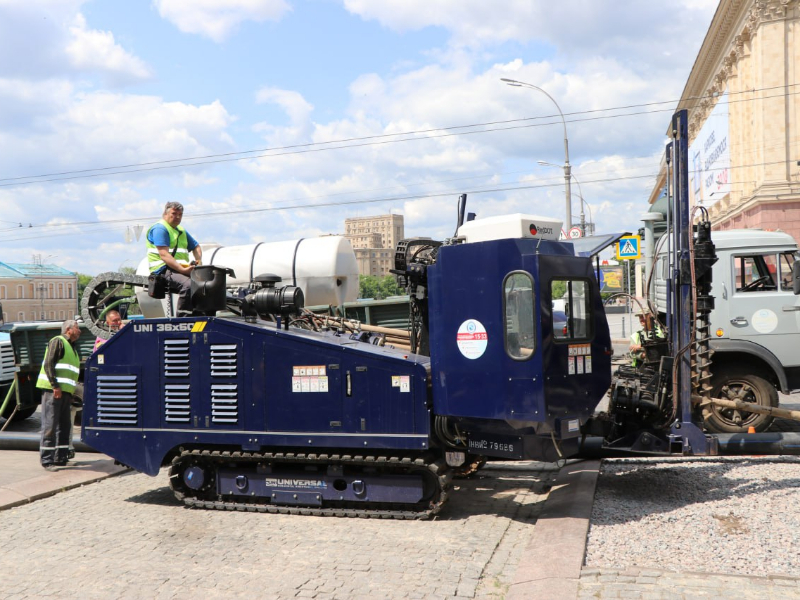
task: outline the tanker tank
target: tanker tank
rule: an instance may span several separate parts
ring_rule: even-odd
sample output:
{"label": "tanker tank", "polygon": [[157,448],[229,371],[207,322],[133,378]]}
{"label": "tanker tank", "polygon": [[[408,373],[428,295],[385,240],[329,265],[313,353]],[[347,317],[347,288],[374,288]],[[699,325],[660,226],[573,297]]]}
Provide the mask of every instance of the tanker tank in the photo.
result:
{"label": "tanker tank", "polygon": [[[282,277],[282,285],[295,285],[303,291],[306,305],[339,305],[356,300],[359,288],[359,276],[355,254],[349,240],[341,236],[327,236],[269,243],[264,242],[227,247],[209,243],[201,244],[203,251],[203,264],[229,268],[234,271],[235,277],[228,276],[227,286],[246,286],[258,275],[270,273]],[[144,315],[153,318],[166,316],[166,301],[153,300],[144,293],[137,293]],[[146,258],[139,263],[136,274],[145,276],[150,274]]]}

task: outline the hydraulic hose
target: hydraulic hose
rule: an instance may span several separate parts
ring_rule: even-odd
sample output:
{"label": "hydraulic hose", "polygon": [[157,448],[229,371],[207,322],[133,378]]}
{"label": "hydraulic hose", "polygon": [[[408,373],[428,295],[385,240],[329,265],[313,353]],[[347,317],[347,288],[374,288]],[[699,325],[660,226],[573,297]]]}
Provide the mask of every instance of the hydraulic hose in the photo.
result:
{"label": "hydraulic hose", "polygon": [[17,381],[15,376],[12,383],[0,408],[0,415],[4,414],[12,396],[16,388]]}

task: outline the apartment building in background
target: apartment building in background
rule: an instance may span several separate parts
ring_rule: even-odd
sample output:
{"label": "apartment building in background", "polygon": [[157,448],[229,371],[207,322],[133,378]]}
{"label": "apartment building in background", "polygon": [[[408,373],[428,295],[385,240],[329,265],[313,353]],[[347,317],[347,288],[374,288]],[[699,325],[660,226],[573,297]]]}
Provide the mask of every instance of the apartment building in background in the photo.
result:
{"label": "apartment building in background", "polygon": [[5,322],[19,322],[43,320],[62,320],[74,318],[78,310],[78,301],[77,297],[78,283],[77,274],[51,264],[38,264],[6,263],[0,262],[0,304],[2,304],[2,317]]}
{"label": "apartment building in background", "polygon": [[399,240],[404,239],[404,216],[395,214],[374,216],[345,218],[345,237],[350,240],[354,250],[360,274],[382,277],[390,274],[389,270],[394,267],[394,252]]}

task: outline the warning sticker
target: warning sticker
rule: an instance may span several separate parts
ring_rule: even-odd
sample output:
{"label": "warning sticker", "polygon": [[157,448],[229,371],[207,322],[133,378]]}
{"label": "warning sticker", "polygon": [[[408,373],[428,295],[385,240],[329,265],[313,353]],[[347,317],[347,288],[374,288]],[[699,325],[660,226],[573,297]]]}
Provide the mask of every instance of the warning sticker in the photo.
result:
{"label": "warning sticker", "polygon": [[568,346],[568,356],[586,356],[591,354],[591,344],[572,344]]}
{"label": "warning sticker", "polygon": [[574,375],[575,373],[575,358],[574,356],[570,356],[569,358],[568,356],[568,374],[570,375]]}
{"label": "warning sticker", "polygon": [[401,393],[406,393],[410,392],[410,376],[401,376],[400,379],[400,385],[399,385]]}
{"label": "warning sticker", "polygon": [[326,376],[326,365],[317,365],[315,366],[293,366],[293,377],[304,376]]}
{"label": "warning sticker", "polygon": [[326,367],[322,365],[314,366],[293,366],[292,389],[292,393],[311,393],[328,392],[328,378],[326,375]]}
{"label": "warning sticker", "polygon": [[580,356],[576,357],[576,373],[579,374],[583,374],[584,370],[584,358],[583,356]]}
{"label": "warning sticker", "polygon": [[473,360],[481,357],[484,353],[488,344],[488,335],[485,328],[479,321],[472,319],[468,319],[462,323],[457,332],[457,345],[462,355],[469,359]]}
{"label": "warning sticker", "polygon": [[585,367],[584,369],[585,373],[590,374],[592,373],[592,357],[590,356],[586,356],[585,359]]}

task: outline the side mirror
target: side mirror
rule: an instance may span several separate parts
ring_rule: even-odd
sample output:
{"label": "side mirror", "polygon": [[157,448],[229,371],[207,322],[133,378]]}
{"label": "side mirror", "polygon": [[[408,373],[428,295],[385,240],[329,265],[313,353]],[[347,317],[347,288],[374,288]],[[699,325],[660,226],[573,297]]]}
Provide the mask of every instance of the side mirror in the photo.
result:
{"label": "side mirror", "polygon": [[800,260],[796,260],[793,264],[792,271],[792,287],[794,295],[800,295]]}

